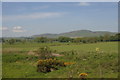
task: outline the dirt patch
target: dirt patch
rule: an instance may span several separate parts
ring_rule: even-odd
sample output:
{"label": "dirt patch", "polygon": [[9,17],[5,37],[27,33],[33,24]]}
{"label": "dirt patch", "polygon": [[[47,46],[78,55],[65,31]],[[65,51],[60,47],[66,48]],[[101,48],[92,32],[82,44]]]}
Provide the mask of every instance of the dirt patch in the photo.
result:
{"label": "dirt patch", "polygon": [[58,54],[56,53],[52,53],[52,56],[60,57],[65,55]]}
{"label": "dirt patch", "polygon": [[[55,53],[52,53],[52,56],[58,57],[65,56],[60,54]],[[29,51],[28,54],[29,55],[40,56],[38,55],[33,51]]]}
{"label": "dirt patch", "polygon": [[30,51],[26,54],[31,55],[38,56],[35,52],[31,51]]}

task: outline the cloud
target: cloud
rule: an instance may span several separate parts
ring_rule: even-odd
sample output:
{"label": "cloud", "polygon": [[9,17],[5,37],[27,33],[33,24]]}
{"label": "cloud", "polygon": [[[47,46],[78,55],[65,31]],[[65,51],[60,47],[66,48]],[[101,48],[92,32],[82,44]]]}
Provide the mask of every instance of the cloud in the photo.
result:
{"label": "cloud", "polygon": [[37,19],[49,18],[58,17],[64,15],[66,13],[53,12],[42,12],[38,13],[34,13],[30,14],[18,15],[4,16],[3,17],[3,21],[7,21],[20,20],[24,20]]}
{"label": "cloud", "polygon": [[90,6],[90,3],[86,2],[81,2],[77,5],[82,6]]}
{"label": "cloud", "polygon": [[19,9],[16,10],[19,12],[23,12],[28,10],[29,12],[29,10],[33,11],[37,10],[46,9],[50,7],[51,6],[44,5],[46,6],[34,6],[28,7],[20,6]]}
{"label": "cloud", "polygon": [[27,30],[23,30],[23,28],[21,26],[17,26],[12,28],[14,29],[11,31],[16,32],[25,32]]}
{"label": "cloud", "polygon": [[12,32],[10,31],[15,32],[25,32],[27,30],[25,30],[20,26],[15,26],[17,27],[12,27],[14,28],[10,29],[7,27],[0,27],[0,31],[7,31]]}
{"label": "cloud", "polygon": [[5,31],[9,30],[8,29],[7,27],[0,27],[0,30]]}
{"label": "cloud", "polygon": [[34,10],[45,9],[49,8],[51,6],[35,6],[37,7],[33,7],[32,10]]}

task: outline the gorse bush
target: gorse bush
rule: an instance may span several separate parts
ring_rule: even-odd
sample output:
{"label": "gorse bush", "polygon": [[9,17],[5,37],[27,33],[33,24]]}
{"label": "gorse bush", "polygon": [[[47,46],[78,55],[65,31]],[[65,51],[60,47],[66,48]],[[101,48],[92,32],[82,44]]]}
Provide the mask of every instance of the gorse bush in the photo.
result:
{"label": "gorse bush", "polygon": [[65,62],[64,64],[65,66],[75,64],[75,62]]}
{"label": "gorse bush", "polygon": [[52,52],[55,52],[53,51],[47,46],[44,47],[40,47],[36,52],[39,56],[40,60],[38,61],[37,68],[37,72],[44,72],[45,73],[53,71],[59,69],[59,67],[64,67],[75,63],[69,62],[64,62],[59,60],[53,59]]}
{"label": "gorse bush", "polygon": [[40,60],[38,61],[37,66],[37,71],[40,72],[44,72],[45,73],[50,72],[54,70],[56,70],[60,67],[65,67],[66,66],[63,61],[58,60],[54,59],[53,59],[49,58],[51,59]]}

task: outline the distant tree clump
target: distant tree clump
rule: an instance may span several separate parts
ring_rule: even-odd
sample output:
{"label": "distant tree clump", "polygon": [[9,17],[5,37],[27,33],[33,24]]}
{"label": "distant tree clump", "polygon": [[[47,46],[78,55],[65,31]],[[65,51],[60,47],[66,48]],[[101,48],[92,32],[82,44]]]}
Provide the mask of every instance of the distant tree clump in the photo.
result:
{"label": "distant tree clump", "polygon": [[2,38],[1,37],[0,42],[5,43],[9,43],[11,45],[15,43],[24,43],[22,44],[27,43],[32,43],[30,42],[35,43],[48,43],[59,42],[64,43],[64,42],[68,43],[66,42],[80,43],[90,43],[103,42],[118,41],[120,41],[120,33],[115,34],[117,35],[112,35],[106,34],[101,36],[93,37],[79,37],[73,38],[69,37],[61,36],[57,38],[51,38],[43,37],[29,38],[18,38],[20,39],[11,38],[5,39],[7,38]]}
{"label": "distant tree clump", "polygon": [[44,43],[48,41],[49,40],[45,37],[38,37],[34,40],[39,43]]}
{"label": "distant tree clump", "polygon": [[60,36],[58,39],[59,42],[71,42],[72,39],[68,37]]}
{"label": "distant tree clump", "polygon": [[10,45],[15,43],[17,41],[15,39],[11,39],[9,40],[8,41],[8,42]]}

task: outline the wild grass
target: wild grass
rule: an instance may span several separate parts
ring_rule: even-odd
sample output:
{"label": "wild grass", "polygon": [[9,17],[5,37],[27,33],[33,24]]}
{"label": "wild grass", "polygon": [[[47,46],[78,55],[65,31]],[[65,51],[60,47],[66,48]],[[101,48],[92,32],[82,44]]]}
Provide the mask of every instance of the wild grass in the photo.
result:
{"label": "wild grass", "polygon": [[[102,72],[101,73],[103,78],[117,78],[118,74],[118,42],[104,42],[102,43],[83,44],[69,43],[40,43],[38,44],[34,43],[28,44],[30,43],[22,44],[17,44],[11,45],[7,44],[3,44],[3,66],[3,78],[67,78],[71,76],[75,78],[78,78],[80,73],[86,73],[88,74],[88,78],[100,78],[99,69],[99,64],[100,62]],[[65,56],[57,57],[55,58],[57,59],[66,62],[74,62],[75,64],[64,67],[62,67],[58,70],[53,71],[48,73],[37,72],[36,62],[38,61],[38,57],[36,56],[26,54],[31,50],[34,50],[39,48],[41,46],[45,46],[45,45],[49,46],[52,50],[56,50],[56,53],[64,55]],[[99,57],[95,50],[97,46],[99,48],[100,48],[101,53],[101,57]]]}

